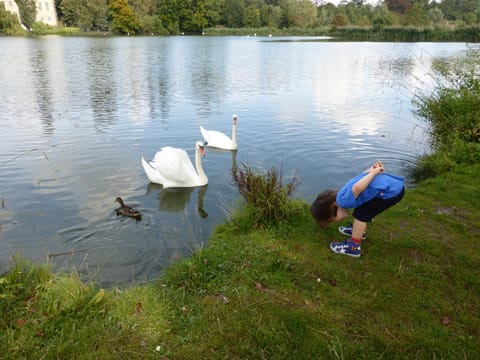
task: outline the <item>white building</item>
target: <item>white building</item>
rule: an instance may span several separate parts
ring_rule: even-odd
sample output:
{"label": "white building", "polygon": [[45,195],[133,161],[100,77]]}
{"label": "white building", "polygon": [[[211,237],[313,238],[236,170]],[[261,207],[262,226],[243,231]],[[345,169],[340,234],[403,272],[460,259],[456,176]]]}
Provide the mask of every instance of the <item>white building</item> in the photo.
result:
{"label": "white building", "polygon": [[58,22],[55,6],[55,0],[43,0],[39,1],[36,1],[36,21],[52,26],[57,26]]}
{"label": "white building", "polygon": [[[36,21],[52,26],[58,26],[58,20],[55,7],[55,0],[40,0],[35,2],[36,8]],[[20,20],[20,15],[19,11],[18,6],[14,0],[0,0],[0,3],[4,3],[6,10],[16,15]]]}
{"label": "white building", "polygon": [[17,5],[15,1],[13,0],[0,0],[0,3],[4,3],[4,6],[7,11],[11,13],[16,15],[19,19],[19,10]]}

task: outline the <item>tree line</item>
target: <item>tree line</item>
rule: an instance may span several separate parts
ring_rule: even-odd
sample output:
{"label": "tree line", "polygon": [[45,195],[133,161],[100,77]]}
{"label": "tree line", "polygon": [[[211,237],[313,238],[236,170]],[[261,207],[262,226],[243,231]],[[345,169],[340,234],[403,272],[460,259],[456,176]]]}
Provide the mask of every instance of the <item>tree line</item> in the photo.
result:
{"label": "tree line", "polygon": [[[78,28],[81,32],[109,32],[119,34],[147,34],[164,35],[184,33],[199,34],[209,28],[231,28],[310,29],[327,28],[333,30],[349,27],[368,29],[381,29],[394,26],[411,27],[461,27],[480,24],[480,0],[444,0],[440,2],[425,0],[384,0],[372,5],[362,0],[342,1],[337,6],[324,0],[54,0],[59,21],[62,27]],[[17,0],[23,25],[30,28],[35,26],[35,0]],[[6,11],[4,5],[0,2],[0,33],[8,34],[19,25],[16,17]]]}

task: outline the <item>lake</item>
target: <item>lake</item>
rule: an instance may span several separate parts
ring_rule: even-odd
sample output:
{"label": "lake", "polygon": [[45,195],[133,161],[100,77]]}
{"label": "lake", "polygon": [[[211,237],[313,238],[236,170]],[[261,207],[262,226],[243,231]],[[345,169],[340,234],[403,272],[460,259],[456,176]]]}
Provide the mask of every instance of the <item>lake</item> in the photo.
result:
{"label": "lake", "polygon": [[[431,64],[435,57],[447,58],[463,54],[469,46],[464,43],[428,43],[336,42],[321,38],[281,37],[108,37],[102,38],[49,36],[37,38],[0,38],[0,174],[0,262],[4,269],[16,253],[38,262],[51,261],[57,269],[76,269],[83,278],[97,281],[107,287],[144,282],[158,276],[167,265],[206,245],[213,228],[225,221],[238,206],[240,197],[231,179],[232,163],[245,164],[260,171],[276,166],[286,178],[296,174],[300,181],[296,196],[311,202],[324,188],[337,187],[378,159],[383,160],[386,170],[407,177],[417,158],[429,151],[424,123],[413,115],[412,97],[433,87]],[[141,156],[149,161],[162,146],[182,147],[193,159],[195,142],[202,139],[199,126],[231,134],[233,113],[238,115],[238,152],[208,149],[202,163],[210,183],[204,188],[165,189],[148,181],[141,164]],[[142,212],[142,221],[116,216],[117,195]]]}

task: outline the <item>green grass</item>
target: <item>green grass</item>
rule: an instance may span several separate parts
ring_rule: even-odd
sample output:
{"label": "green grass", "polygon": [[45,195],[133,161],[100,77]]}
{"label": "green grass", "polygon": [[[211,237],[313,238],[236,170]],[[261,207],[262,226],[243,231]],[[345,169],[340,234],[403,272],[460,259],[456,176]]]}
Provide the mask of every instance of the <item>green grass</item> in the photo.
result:
{"label": "green grass", "polygon": [[359,259],[333,254],[328,248],[328,242],[342,238],[334,226],[322,231],[310,217],[307,203],[288,226],[259,228],[245,231],[235,217],[217,228],[206,247],[173,265],[153,284],[103,290],[92,284],[85,284],[74,274],[53,274],[47,265],[34,265],[19,259],[8,273],[0,276],[0,355],[10,359],[37,358],[86,359],[402,359],[474,359],[480,352],[480,278],[478,242],[480,231],[480,193],[478,189],[480,164],[468,167],[457,166],[453,171],[423,182],[408,191],[400,203],[377,217],[371,225]]}

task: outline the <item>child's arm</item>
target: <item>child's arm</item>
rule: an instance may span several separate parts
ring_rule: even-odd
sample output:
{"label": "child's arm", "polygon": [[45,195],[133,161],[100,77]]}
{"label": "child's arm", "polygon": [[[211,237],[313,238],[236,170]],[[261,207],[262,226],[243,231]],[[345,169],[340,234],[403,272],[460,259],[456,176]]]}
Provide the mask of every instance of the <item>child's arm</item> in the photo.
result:
{"label": "child's arm", "polygon": [[384,170],[384,167],[380,160],[376,162],[367,170],[368,174],[356,182],[352,187],[352,191],[355,199],[365,190],[374,178]]}

